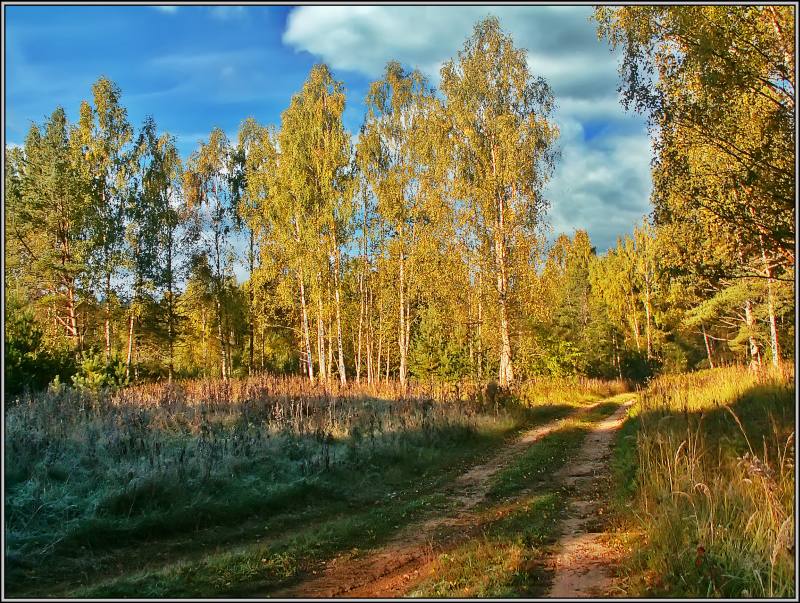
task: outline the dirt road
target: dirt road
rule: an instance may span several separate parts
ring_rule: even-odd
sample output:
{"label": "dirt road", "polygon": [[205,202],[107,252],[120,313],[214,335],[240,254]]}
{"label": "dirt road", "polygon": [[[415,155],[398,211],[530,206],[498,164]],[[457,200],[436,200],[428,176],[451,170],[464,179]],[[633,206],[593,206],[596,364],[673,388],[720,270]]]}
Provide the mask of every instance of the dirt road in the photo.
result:
{"label": "dirt road", "polygon": [[623,405],[612,415],[596,425],[592,433],[588,435],[578,455],[554,476],[558,484],[572,488],[568,510],[560,530],[561,535],[556,554],[549,560],[555,576],[547,597],[560,598],[596,597],[606,595],[613,582],[611,570],[617,561],[615,552],[605,544],[604,534],[596,530],[597,519],[604,511],[602,499],[597,495],[599,483],[607,473],[607,464],[614,433],[624,421],[630,403]]}
{"label": "dirt road", "polygon": [[[602,402],[578,410],[568,417],[531,429],[500,451],[488,461],[470,469],[452,483],[447,493],[455,503],[450,512],[406,527],[381,548],[359,557],[338,557],[328,562],[319,574],[281,591],[268,593],[272,597],[302,597],[319,598],[342,597],[400,597],[429,573],[431,563],[442,549],[455,546],[475,533],[480,524],[475,509],[485,498],[492,484],[492,477],[510,464],[531,445],[560,427],[563,421],[589,411]],[[623,406],[611,418],[597,424],[597,430],[589,434],[578,459],[601,449],[627,407]],[[570,463],[571,469],[558,479],[563,480],[572,479],[574,468],[588,472],[596,470],[581,460],[585,466]]]}

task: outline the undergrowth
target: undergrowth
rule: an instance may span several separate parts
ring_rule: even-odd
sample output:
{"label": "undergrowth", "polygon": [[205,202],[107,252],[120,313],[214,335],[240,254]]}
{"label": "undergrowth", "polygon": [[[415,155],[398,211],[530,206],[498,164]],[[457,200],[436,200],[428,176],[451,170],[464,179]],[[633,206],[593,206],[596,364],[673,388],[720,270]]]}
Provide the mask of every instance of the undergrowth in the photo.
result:
{"label": "undergrowth", "polygon": [[43,393],[19,397],[7,405],[5,442],[6,586],[9,592],[41,593],[60,583],[65,588],[94,582],[131,557],[141,568],[160,542],[176,541],[214,529],[226,538],[245,522],[282,516],[287,529],[306,521],[311,508],[320,522],[330,513],[355,513],[428,476],[450,473],[523,427],[564,415],[581,402],[572,398],[576,388],[549,389],[547,398],[527,399],[507,394],[500,404],[490,402],[474,385],[413,384],[403,395],[397,383],[355,386],[314,386],[300,379],[259,376],[229,381],[198,380],[174,384],[150,384],[117,390],[81,391],[62,386]]}

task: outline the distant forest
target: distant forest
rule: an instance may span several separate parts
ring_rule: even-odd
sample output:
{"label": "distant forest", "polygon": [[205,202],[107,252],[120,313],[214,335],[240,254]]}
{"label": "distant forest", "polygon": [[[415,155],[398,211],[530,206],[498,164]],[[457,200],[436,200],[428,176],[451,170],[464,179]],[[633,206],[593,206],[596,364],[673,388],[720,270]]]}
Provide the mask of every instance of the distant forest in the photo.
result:
{"label": "distant forest", "polygon": [[[53,380],[91,389],[137,381],[203,376],[229,378],[262,371],[302,374],[312,381],[443,380],[496,380],[501,387],[539,375],[642,379],[659,372],[677,372],[734,362],[768,366],[795,354],[795,77],[793,7],[708,7],[700,11],[645,6],[596,9],[599,34],[622,51],[621,92],[626,107],[647,115],[654,144],[652,214],[607,252],[599,255],[583,229],[547,243],[543,227],[548,204],[570,205],[570,198],[544,199],[542,192],[558,161],[553,93],[546,81],[530,72],[525,55],[492,17],[477,24],[460,52],[442,67],[440,88],[435,91],[422,74],[391,61],[368,90],[364,122],[356,142],[341,124],[346,92],[326,65],[316,65],[275,126],[244,119],[234,142],[218,128],[187,158],[180,157],[173,138],[148,117],[138,129],[129,122],[120,89],[108,78],[97,79],[74,124],[59,106],[45,122],[32,125],[22,147],[5,148],[6,392],[45,388]],[[237,283],[233,266],[246,266],[247,280]],[[669,40],[684,40],[681,53]]]}

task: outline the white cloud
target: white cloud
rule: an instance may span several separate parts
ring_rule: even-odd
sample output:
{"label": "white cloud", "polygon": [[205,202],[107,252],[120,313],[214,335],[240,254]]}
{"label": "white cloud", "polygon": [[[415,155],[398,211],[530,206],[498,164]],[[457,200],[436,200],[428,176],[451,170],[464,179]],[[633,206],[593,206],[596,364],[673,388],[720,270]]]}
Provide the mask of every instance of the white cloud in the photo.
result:
{"label": "white cloud", "polygon": [[614,245],[617,237],[632,230],[634,224],[650,211],[649,199],[651,190],[650,165],[651,150],[648,139],[638,134],[613,134],[584,140],[584,128],[576,120],[566,120],[562,127],[562,157],[545,191],[551,205],[548,215],[554,234],[563,233],[571,234],[574,229],[586,229],[599,253]]}
{"label": "white cloud", "polygon": [[550,221],[556,233],[585,227],[600,251],[613,244],[617,236],[629,231],[648,210],[651,183],[649,162],[651,155],[648,136],[642,119],[625,113],[618,100],[618,55],[610,52],[605,41],[598,40],[590,6],[302,6],[290,12],[282,41],[299,51],[311,52],[335,69],[357,71],[371,78],[379,78],[388,60],[398,60],[425,73],[434,85],[438,84],[440,67],[461,49],[475,22],[491,13],[498,17],[504,30],[512,35],[516,46],[528,50],[528,63],[533,74],[544,76],[553,89],[557,106],[554,118],[561,131],[562,158],[546,191],[552,202]]}
{"label": "white cloud", "polygon": [[153,8],[158,11],[167,14],[176,14],[178,11],[178,7],[173,5],[165,5],[163,6],[154,6]]}
{"label": "white cloud", "polygon": [[150,60],[151,67],[169,69],[180,71],[189,69],[193,72],[202,71],[223,67],[232,63],[252,61],[256,58],[259,49],[242,49],[233,51],[214,51],[203,53],[177,53],[159,56]]}

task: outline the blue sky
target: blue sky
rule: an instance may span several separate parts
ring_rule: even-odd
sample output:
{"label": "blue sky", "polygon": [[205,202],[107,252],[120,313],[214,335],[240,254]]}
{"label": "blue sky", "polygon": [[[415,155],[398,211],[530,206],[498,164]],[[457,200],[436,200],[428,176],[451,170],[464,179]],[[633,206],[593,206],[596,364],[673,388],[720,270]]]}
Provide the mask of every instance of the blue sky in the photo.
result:
{"label": "blue sky", "polygon": [[32,121],[40,122],[60,104],[74,120],[81,100],[89,98],[91,84],[102,74],[119,84],[131,123],[139,126],[146,115],[153,115],[160,129],[176,135],[182,155],[187,156],[215,125],[235,138],[239,123],[249,115],[264,123],[277,124],[293,93],[299,89],[313,64],[324,60],[345,85],[348,97],[344,125],[355,134],[363,119],[363,99],[370,81],[378,78],[387,60],[394,59],[423,71],[436,86],[439,67],[460,49],[474,22],[490,13],[496,15],[519,47],[527,49],[530,68],[550,82],[557,100],[556,120],[561,130],[561,160],[546,191],[551,203],[547,218],[554,234],[584,227],[601,253],[648,212],[650,146],[642,117],[625,113],[617,100],[617,58],[596,35],[589,6],[195,6],[5,6],[6,94],[6,144],[21,144]]}

